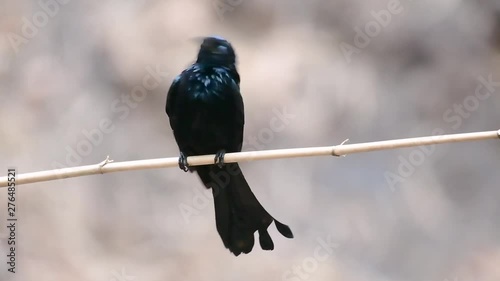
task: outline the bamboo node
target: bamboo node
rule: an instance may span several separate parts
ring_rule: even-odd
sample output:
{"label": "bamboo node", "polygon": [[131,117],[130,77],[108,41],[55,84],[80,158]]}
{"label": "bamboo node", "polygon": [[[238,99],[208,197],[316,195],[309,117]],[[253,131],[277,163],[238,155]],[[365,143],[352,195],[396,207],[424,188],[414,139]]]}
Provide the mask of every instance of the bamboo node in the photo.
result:
{"label": "bamboo node", "polygon": [[110,159],[109,155],[107,155],[106,159],[101,162],[97,165],[99,165],[99,171],[102,175],[103,173],[102,169],[106,164],[114,162],[114,160]]}
{"label": "bamboo node", "polygon": [[[335,151],[335,147],[337,146],[334,146],[332,150],[332,156],[343,157],[347,156],[346,155],[346,154],[341,155],[336,153]],[[341,144],[337,145],[339,146],[342,146],[343,145],[349,141],[349,139],[344,140]]]}

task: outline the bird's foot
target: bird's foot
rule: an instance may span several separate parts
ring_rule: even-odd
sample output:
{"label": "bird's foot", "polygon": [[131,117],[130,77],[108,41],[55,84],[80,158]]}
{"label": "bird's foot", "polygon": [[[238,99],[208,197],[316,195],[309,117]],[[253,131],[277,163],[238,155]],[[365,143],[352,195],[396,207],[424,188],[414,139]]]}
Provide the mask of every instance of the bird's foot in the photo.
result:
{"label": "bird's foot", "polygon": [[223,167],[225,163],[224,162],[224,158],[226,151],[224,150],[218,150],[216,154],[214,159],[214,163],[220,168],[222,168]]}
{"label": "bird's foot", "polygon": [[189,170],[189,166],[187,160],[187,158],[183,152],[180,152],[180,156],[178,161],[179,167],[179,168],[185,172],[188,172]]}

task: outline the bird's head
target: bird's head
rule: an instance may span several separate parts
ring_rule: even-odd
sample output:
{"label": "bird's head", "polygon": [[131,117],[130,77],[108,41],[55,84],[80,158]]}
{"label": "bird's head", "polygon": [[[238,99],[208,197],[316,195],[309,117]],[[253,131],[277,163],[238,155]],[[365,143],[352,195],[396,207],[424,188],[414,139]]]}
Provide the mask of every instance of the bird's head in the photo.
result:
{"label": "bird's head", "polygon": [[228,41],[221,37],[205,37],[202,43],[198,54],[197,63],[201,63],[223,65],[235,65],[235,54],[234,50],[231,45]]}

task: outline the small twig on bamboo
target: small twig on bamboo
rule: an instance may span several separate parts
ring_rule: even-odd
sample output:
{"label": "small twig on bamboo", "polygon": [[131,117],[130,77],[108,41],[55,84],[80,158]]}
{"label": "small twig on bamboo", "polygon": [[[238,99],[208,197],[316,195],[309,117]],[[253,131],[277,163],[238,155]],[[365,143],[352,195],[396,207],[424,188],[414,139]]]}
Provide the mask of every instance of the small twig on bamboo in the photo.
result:
{"label": "small twig on bamboo", "polygon": [[[345,155],[347,154],[339,155],[335,154],[335,150],[332,151],[332,156],[343,157],[347,156]],[[348,142],[350,140],[348,139],[344,140],[339,146],[341,146]]]}
{"label": "small twig on bamboo", "polygon": [[110,163],[114,162],[114,160],[112,160],[108,157],[110,156],[108,154],[105,160],[103,160],[100,164],[99,162],[100,169],[100,173],[103,174],[102,168],[107,164]]}

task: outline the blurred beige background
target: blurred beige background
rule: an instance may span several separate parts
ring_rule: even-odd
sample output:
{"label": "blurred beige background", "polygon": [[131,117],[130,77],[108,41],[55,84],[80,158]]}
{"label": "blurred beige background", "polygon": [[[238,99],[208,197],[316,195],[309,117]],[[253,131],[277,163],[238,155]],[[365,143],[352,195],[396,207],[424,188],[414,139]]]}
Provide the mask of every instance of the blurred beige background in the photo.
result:
{"label": "blurred beige background", "polygon": [[[335,145],[349,137],[351,143],[430,135],[436,132],[457,133],[500,129],[500,5],[497,0],[445,1],[376,0],[366,1],[341,0],[327,1],[202,0],[172,1],[80,1],[74,0],[0,1],[0,173],[5,176],[9,166],[21,173],[98,163],[108,155],[116,161],[121,161],[178,156],[178,151],[163,107],[171,80],[194,60],[199,47],[191,37],[219,34],[231,41],[237,52],[246,112],[245,150]],[[223,246],[215,228],[212,200],[207,198],[197,177],[174,168],[83,177],[19,186],[17,196],[18,215],[16,275],[7,272],[6,190],[0,188],[0,280],[90,280],[115,281],[198,280],[475,281],[500,280],[500,142],[485,141],[350,155],[344,158],[307,158],[242,163],[242,170],[260,201],[270,213],[293,228],[295,240],[284,239],[271,225],[276,250],[264,253],[257,244],[251,254],[234,257]]]}

